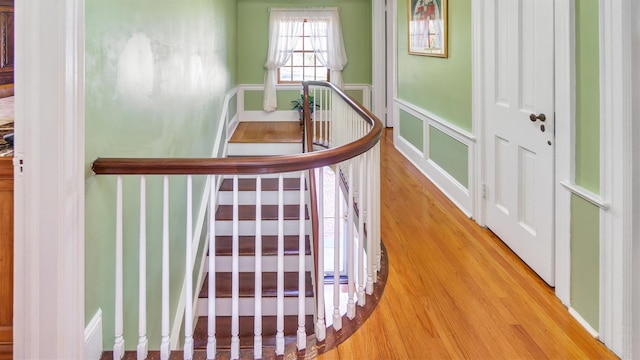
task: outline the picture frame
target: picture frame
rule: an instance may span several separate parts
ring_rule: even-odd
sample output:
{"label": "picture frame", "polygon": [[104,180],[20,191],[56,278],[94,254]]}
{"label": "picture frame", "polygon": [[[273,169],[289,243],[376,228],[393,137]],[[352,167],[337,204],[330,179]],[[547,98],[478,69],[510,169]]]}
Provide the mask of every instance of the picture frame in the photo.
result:
{"label": "picture frame", "polygon": [[407,28],[408,38],[408,50],[409,54],[425,56],[429,56],[446,58],[448,55],[447,6],[448,0],[407,0],[407,4],[408,24]]}

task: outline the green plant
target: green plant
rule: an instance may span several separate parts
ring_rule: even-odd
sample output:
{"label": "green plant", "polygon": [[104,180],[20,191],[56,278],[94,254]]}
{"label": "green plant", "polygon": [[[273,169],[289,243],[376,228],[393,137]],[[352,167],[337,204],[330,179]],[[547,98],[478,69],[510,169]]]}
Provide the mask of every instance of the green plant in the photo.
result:
{"label": "green plant", "polygon": [[[302,93],[299,98],[292,100],[291,103],[293,105],[292,110],[297,110],[300,112],[302,112],[304,108],[304,96]],[[314,97],[311,95],[308,96],[309,100],[310,112],[313,113],[315,107],[319,108],[321,106],[319,105],[314,103]]]}

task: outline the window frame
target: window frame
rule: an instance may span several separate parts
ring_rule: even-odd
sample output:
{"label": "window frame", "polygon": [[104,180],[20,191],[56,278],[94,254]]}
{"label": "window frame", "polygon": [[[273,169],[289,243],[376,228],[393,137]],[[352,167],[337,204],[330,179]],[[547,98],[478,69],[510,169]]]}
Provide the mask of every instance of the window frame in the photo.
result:
{"label": "window frame", "polygon": [[[320,81],[330,81],[330,70],[318,62],[318,60],[315,49],[311,48],[310,50],[305,49],[305,38],[310,38],[309,34],[305,32],[305,24],[309,22],[306,18],[302,20],[303,24],[303,30],[298,41],[302,41],[302,50],[293,50],[290,59],[286,62],[292,65],[278,66],[277,73],[277,84],[284,85],[297,85],[306,80],[304,69],[307,68],[314,68],[313,79],[311,80],[318,80],[317,73],[318,68],[325,68],[327,72],[326,79],[320,79]],[[287,68],[291,69],[291,80],[282,80],[281,73],[281,68]],[[303,54],[303,61],[302,65],[294,66],[293,63],[293,58],[296,53]],[[302,69],[302,80],[293,80],[293,69],[297,68]],[[305,54],[313,54],[313,66],[309,66],[304,61]]]}

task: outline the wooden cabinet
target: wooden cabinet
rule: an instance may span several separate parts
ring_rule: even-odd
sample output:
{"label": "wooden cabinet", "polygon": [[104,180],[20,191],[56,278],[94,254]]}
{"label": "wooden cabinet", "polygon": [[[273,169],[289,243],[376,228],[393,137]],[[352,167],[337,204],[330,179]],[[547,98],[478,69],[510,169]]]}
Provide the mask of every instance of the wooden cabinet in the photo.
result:
{"label": "wooden cabinet", "polygon": [[0,157],[0,359],[7,358],[11,358],[13,327],[12,329],[13,313],[13,236],[13,223],[14,219],[13,206],[14,201],[13,188],[13,166],[11,157]]}

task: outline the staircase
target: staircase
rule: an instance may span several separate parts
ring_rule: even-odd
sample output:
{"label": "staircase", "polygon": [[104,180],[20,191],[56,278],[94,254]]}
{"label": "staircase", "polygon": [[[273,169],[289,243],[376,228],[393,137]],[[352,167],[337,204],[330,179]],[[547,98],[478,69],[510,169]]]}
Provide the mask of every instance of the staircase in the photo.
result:
{"label": "staircase", "polygon": [[[298,122],[241,122],[233,132],[232,112],[226,109],[231,100],[227,98],[222,112],[227,131],[219,131],[212,154],[219,154],[225,145],[230,158],[98,158],[91,167],[97,176],[113,176],[115,204],[114,273],[115,287],[112,312],[113,332],[104,336],[112,345],[103,352],[102,359],[141,359],[264,358],[313,356],[335,346],[348,337],[370,314],[384,287],[385,262],[380,237],[379,154],[382,123],[335,86],[324,82],[304,82],[303,97],[325,100],[315,122],[311,124],[308,107],[305,111],[305,144],[310,152],[303,154],[302,129]],[[147,195],[162,202],[161,228],[147,220]],[[138,183],[139,200],[122,190],[124,177]],[[336,170],[323,179],[324,170],[308,178],[308,170],[322,166]],[[194,194],[194,181],[200,183],[206,175],[205,194]],[[138,274],[137,296],[124,283]],[[131,217],[125,209],[139,201],[140,215]],[[151,286],[146,274],[159,268],[161,272]],[[160,252],[161,256],[147,257],[148,242]],[[324,284],[324,274],[329,272],[342,280]],[[146,178],[162,175],[161,191],[154,177],[149,188]],[[176,252],[182,249],[185,257],[172,266]],[[200,207],[195,217],[193,201],[200,199]],[[323,151],[311,151],[310,143],[323,147]],[[128,254],[137,244],[136,261]],[[147,237],[148,228],[162,236]],[[180,302],[173,301],[175,292],[180,290]],[[174,279],[175,272],[184,273],[184,278]],[[194,283],[204,284],[202,289],[193,290]],[[131,234],[133,228],[139,228],[139,234]],[[137,334],[135,329],[133,316],[137,317]],[[231,139],[223,139],[224,134],[232,134]],[[173,224],[185,225],[177,230]]]}
{"label": "staircase", "polygon": [[[304,221],[303,248],[300,252],[300,206],[301,192],[300,172],[283,175],[283,224],[284,230],[282,254],[283,278],[281,304],[284,310],[284,319],[279,330],[276,316],[278,304],[278,221],[279,177],[263,177],[260,184],[261,252],[259,263],[262,271],[256,271],[256,203],[257,183],[255,175],[234,179],[224,178],[218,196],[218,206],[215,217],[216,241],[214,254],[208,254],[210,261],[215,261],[215,274],[208,274],[200,292],[197,311],[199,316],[194,334],[194,345],[196,349],[207,347],[208,276],[215,276],[216,337],[218,350],[233,351],[231,342],[238,341],[240,349],[250,349],[263,352],[262,357],[270,357],[276,354],[277,336],[283,337],[285,345],[296,342],[301,323],[298,315],[300,294],[299,257],[303,255],[304,267],[303,283],[304,311],[304,336],[312,334],[315,302],[312,277],[313,265],[309,233],[310,225],[308,207],[304,206]],[[229,156],[282,155],[299,153],[302,146],[300,127],[297,122],[249,122],[239,124],[230,141],[228,149]],[[233,267],[234,187],[237,187],[237,219],[238,235],[237,264],[238,268],[237,293],[238,329],[235,340],[232,332],[232,315],[234,309],[232,271]],[[256,296],[260,296],[261,310],[261,339],[255,337]],[[261,291],[256,293],[256,278],[261,275]],[[308,190],[305,185],[302,193],[305,199]]]}

